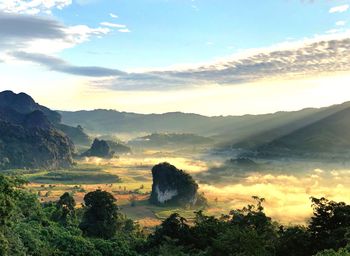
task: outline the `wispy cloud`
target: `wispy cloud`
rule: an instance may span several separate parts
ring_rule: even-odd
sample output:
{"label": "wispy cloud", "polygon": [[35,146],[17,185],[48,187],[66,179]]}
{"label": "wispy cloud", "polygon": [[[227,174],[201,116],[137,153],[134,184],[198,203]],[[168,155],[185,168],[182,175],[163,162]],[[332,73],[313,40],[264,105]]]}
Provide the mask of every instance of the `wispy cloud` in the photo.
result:
{"label": "wispy cloud", "polygon": [[101,77],[116,76],[125,75],[126,73],[115,69],[111,69],[107,68],[90,66],[75,66],[68,63],[59,58],[42,54],[17,51],[18,52],[12,52],[11,55],[16,58],[21,60],[33,62],[41,65],[46,67],[50,70],[60,72],[74,75],[94,77]]}
{"label": "wispy cloud", "polygon": [[337,6],[330,8],[329,13],[341,13],[347,11],[349,9],[349,5],[348,4]]}
{"label": "wispy cloud", "polygon": [[112,18],[117,19],[118,17],[119,16],[113,13],[111,13],[108,15]]}
{"label": "wispy cloud", "polygon": [[45,0],[0,0],[0,10],[11,13],[35,14],[37,14],[41,12],[49,13],[53,9],[63,9],[63,8],[72,4],[72,0],[49,0],[51,1]]}
{"label": "wispy cloud", "polygon": [[130,33],[131,32],[128,28],[125,28],[117,30],[122,33]]}
{"label": "wispy cloud", "polygon": [[346,23],[346,21],[340,20],[342,21],[338,21],[334,24],[336,24],[336,26],[344,26]]}
{"label": "wispy cloud", "polygon": [[109,22],[101,22],[100,24],[101,26],[105,26],[115,28],[126,28],[126,25],[122,24],[113,23]]}
{"label": "wispy cloud", "polygon": [[258,49],[252,52],[238,55],[226,60],[206,65],[175,70],[154,71],[143,73],[131,73],[126,76],[99,81],[96,85],[118,90],[169,90],[181,87],[194,87],[210,85],[231,85],[268,79],[293,79],[299,77],[307,77],[315,75],[326,74],[332,72],[350,71],[350,65],[349,61],[350,53],[350,39],[349,35],[339,38],[335,34],[327,37],[322,37],[315,41],[291,43],[270,49]]}

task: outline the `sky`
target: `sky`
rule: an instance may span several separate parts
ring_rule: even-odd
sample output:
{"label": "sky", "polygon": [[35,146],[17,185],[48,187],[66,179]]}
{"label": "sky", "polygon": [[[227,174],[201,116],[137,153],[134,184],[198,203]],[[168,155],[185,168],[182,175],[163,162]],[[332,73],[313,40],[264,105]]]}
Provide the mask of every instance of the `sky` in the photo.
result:
{"label": "sky", "polygon": [[160,113],[177,111],[197,113],[207,115],[231,115],[254,114],[296,110],[307,107],[320,107],[350,101],[350,0],[133,0],[0,0],[0,90],[10,90],[29,93],[38,102],[56,110],[73,110],[102,108],[141,113]]}

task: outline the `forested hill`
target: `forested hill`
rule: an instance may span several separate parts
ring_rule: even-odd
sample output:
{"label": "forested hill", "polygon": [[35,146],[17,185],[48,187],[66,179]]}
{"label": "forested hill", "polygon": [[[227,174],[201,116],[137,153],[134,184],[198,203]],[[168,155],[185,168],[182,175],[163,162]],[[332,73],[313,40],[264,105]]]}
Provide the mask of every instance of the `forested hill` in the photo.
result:
{"label": "forested hill", "polygon": [[282,157],[294,155],[297,156],[312,156],[317,154],[324,157],[328,155],[335,157],[346,157],[350,156],[350,107],[309,125],[258,147],[257,151],[260,156],[273,156]]}

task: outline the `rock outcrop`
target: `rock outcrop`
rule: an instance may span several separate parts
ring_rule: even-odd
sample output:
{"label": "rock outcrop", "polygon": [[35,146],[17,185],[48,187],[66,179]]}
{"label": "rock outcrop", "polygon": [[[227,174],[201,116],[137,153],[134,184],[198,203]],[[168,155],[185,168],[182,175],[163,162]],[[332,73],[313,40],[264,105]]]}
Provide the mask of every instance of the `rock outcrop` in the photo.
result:
{"label": "rock outcrop", "polygon": [[158,205],[177,205],[181,206],[190,205],[195,205],[197,201],[197,196],[198,185],[191,176],[183,171],[178,169],[174,166],[168,163],[160,163],[162,164],[155,165],[152,169],[153,182],[151,195],[150,198],[150,203]]}
{"label": "rock outcrop", "polygon": [[114,153],[111,149],[108,143],[104,140],[100,140],[96,138],[91,146],[91,148],[82,154],[82,156],[91,157],[109,158],[113,157]]}

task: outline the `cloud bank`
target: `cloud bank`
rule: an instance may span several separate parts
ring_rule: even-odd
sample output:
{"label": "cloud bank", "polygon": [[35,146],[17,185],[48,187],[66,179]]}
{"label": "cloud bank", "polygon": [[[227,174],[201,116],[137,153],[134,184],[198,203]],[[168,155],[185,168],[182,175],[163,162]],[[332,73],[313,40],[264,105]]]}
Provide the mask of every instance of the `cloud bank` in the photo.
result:
{"label": "cloud bank", "polygon": [[46,17],[24,14],[8,13],[0,11],[0,50],[6,51],[17,50],[22,50],[30,52],[34,52],[53,53],[58,52],[64,49],[69,48],[86,41],[93,36],[102,36],[112,31],[108,28],[103,27],[91,28],[85,25],[67,26],[50,17]]}
{"label": "cloud bank", "polygon": [[55,71],[85,76],[104,78],[91,81],[92,86],[106,88],[114,90],[171,90],[180,88],[197,87],[211,85],[233,85],[241,83],[254,82],[266,79],[293,79],[299,77],[305,77],[336,72],[350,72],[350,38],[347,34],[340,36],[331,36],[316,40],[296,43],[279,47],[274,47],[270,49],[258,49],[254,51],[234,56],[225,60],[210,64],[187,68],[156,71],[127,73],[116,69],[110,69],[99,67],[89,67],[73,66],[57,58],[37,54],[35,55],[17,51],[11,54],[16,58],[37,63]]}
{"label": "cloud bank", "polygon": [[321,40],[284,47],[282,49],[258,50],[252,53],[242,54],[227,60],[214,63],[180,70],[155,71],[143,73],[129,73],[128,75],[97,82],[96,85],[110,88],[116,90],[164,90],[190,86],[195,87],[207,85],[232,85],[247,82],[253,82],[265,79],[291,79],[297,77],[311,76],[334,72],[346,72],[350,71],[350,38],[347,36],[340,38],[329,38]]}

